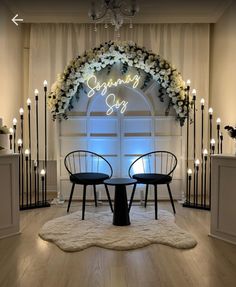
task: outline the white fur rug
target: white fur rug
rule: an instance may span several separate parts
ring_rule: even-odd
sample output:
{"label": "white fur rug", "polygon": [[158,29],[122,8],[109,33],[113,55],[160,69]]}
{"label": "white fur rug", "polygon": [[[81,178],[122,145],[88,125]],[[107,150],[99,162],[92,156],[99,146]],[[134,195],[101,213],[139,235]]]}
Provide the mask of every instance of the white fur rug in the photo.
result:
{"label": "white fur rug", "polygon": [[174,216],[170,213],[164,210],[159,210],[158,214],[159,220],[154,220],[154,211],[132,211],[130,215],[131,225],[127,226],[116,226],[112,225],[112,216],[111,212],[104,212],[92,213],[86,212],[84,221],[81,220],[81,211],[76,212],[68,215],[51,220],[43,225],[39,233],[40,237],[45,240],[53,242],[60,248],[65,251],[77,251],[82,250],[91,246],[96,246],[109,249],[122,250],[128,250],[142,247],[156,243],[168,245],[177,248],[187,249],[192,248],[197,244],[196,240],[188,233],[181,229],[176,225]]}

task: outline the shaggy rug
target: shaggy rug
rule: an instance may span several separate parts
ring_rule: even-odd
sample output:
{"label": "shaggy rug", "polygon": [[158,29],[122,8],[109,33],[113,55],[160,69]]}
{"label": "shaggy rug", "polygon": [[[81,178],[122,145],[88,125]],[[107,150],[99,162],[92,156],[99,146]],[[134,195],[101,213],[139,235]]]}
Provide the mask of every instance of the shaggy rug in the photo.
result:
{"label": "shaggy rug", "polygon": [[156,243],[163,244],[177,248],[185,249],[192,248],[197,244],[196,240],[188,233],[178,227],[175,223],[175,219],[173,215],[167,211],[163,210],[159,210],[158,216],[158,220],[153,219],[154,215],[153,211],[149,212],[143,211],[132,211],[130,215],[131,225],[127,226],[116,226],[112,225],[112,216],[111,212],[104,212],[92,213],[86,212],[86,216],[84,221],[81,220],[81,211],[76,212],[68,215],[51,220],[43,225],[39,233],[40,237],[45,240],[53,242],[62,250],[70,252],[82,250],[91,246],[95,246],[117,250],[128,250],[142,247]]}

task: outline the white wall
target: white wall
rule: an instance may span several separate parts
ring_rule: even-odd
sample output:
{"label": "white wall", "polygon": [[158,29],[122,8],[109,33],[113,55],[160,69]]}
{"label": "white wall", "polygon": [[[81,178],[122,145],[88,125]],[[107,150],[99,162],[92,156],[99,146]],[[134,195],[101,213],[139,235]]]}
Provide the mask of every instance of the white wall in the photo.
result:
{"label": "white wall", "polygon": [[[230,7],[229,7],[216,24],[212,26],[211,43],[211,54],[210,77],[210,102],[214,109],[214,114],[219,115],[222,119],[222,126],[228,124],[236,126],[236,4],[234,0]],[[226,133],[224,135],[225,140],[224,143],[224,152],[233,152],[233,142]]]}
{"label": "white wall", "polygon": [[9,126],[12,125],[12,120],[14,116],[18,116],[18,111],[20,106],[23,99],[22,94],[22,57],[23,53],[22,36],[22,30],[20,26],[16,27],[11,20],[14,15],[8,9],[1,0],[0,1],[0,118],[3,118],[3,123]]}

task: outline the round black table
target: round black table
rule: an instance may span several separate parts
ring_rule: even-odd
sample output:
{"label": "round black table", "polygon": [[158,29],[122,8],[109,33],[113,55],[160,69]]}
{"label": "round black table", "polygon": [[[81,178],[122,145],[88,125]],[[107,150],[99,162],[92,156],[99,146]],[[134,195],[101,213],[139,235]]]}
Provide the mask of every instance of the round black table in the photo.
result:
{"label": "round black table", "polygon": [[105,186],[106,185],[115,186],[114,208],[113,217],[113,225],[121,226],[130,225],[130,221],[129,214],[127,199],[126,186],[129,185],[136,185],[137,181],[138,180],[127,178],[111,178],[113,179],[108,179],[104,181]]}

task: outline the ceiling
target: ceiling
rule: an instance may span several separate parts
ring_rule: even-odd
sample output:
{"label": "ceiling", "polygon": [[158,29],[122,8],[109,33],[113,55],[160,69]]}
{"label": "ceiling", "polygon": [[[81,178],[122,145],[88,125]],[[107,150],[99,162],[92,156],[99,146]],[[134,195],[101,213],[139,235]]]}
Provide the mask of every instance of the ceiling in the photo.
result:
{"label": "ceiling", "polygon": [[[230,4],[233,0],[137,0],[140,8],[140,11],[134,19],[133,23],[216,23],[224,11]],[[14,15],[19,13],[19,17],[24,19],[24,22],[33,23],[37,22],[46,23],[89,23],[88,12],[90,6],[91,0],[38,0],[4,0],[4,1]]]}

